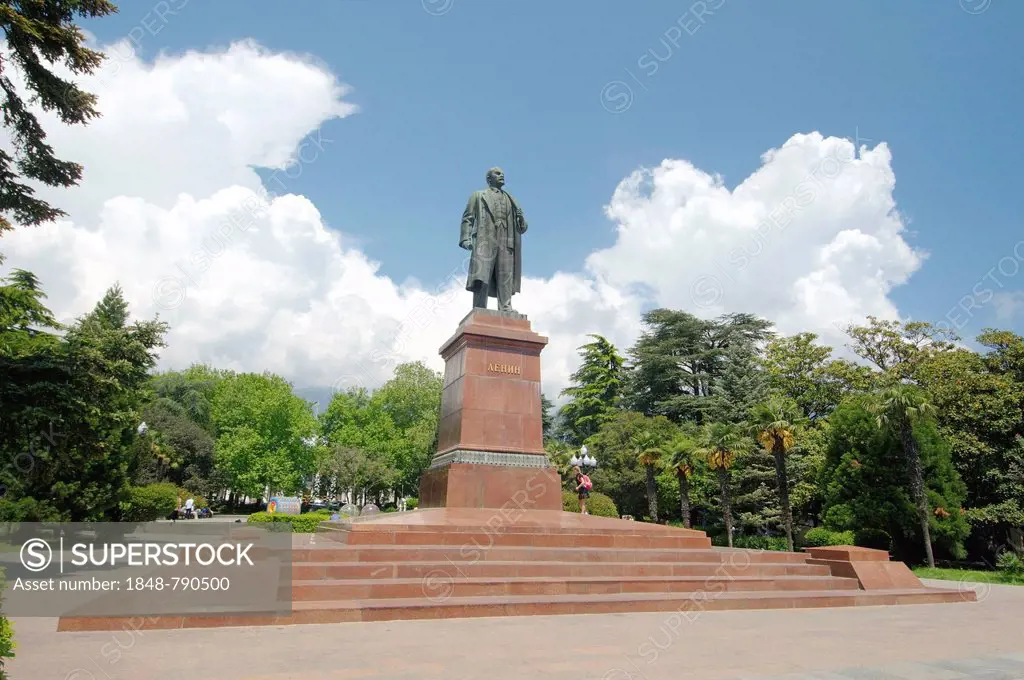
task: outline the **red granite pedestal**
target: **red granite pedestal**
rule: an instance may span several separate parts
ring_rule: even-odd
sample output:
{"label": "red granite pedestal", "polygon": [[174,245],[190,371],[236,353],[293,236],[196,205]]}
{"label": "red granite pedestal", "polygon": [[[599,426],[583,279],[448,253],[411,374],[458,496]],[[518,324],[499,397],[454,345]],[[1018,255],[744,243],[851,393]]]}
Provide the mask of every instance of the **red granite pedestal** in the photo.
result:
{"label": "red granite pedestal", "polygon": [[522,509],[561,510],[561,481],[557,471],[549,463],[543,447],[540,369],[540,354],[548,339],[533,332],[528,319],[514,317],[490,310],[475,309],[462,320],[456,332],[439,350],[446,363],[442,401],[438,451],[420,483],[420,508],[498,508],[514,506]]}

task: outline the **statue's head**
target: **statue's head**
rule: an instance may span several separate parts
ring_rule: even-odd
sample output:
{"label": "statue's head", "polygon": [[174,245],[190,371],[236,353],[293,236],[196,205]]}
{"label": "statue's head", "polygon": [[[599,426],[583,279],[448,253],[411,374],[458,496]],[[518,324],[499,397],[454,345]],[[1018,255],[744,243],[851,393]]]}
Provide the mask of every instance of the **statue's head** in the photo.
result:
{"label": "statue's head", "polygon": [[501,168],[497,167],[494,167],[488,170],[486,177],[488,185],[492,187],[501,188],[505,182],[504,174]]}

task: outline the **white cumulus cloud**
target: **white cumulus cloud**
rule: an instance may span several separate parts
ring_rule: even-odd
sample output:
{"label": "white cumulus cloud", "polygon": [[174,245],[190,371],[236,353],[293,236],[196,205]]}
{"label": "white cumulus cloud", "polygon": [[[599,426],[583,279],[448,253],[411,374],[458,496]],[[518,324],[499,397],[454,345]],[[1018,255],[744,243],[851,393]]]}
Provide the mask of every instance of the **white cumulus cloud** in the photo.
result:
{"label": "white cumulus cloud", "polygon": [[[19,228],[0,243],[9,267],[33,270],[42,280],[57,318],[68,319],[88,311],[108,286],[120,281],[137,317],[160,315],[172,325],[160,365],[174,369],[199,361],[237,370],[278,372],[298,386],[376,385],[387,378],[396,362],[419,359],[441,369],[437,349],[468,310],[464,262],[454,254],[451,275],[429,287],[392,281],[341,232],[327,228],[316,206],[303,196],[287,193],[288,179],[312,171],[322,153],[346,153],[318,132],[324,122],[357,113],[348,88],[318,61],[295,54],[271,52],[248,40],[221,50],[161,56],[151,63],[124,57],[82,83],[100,94],[103,117],[84,128],[66,128],[46,114],[41,117],[59,156],[83,163],[86,177],[79,188],[39,192],[70,213],[66,220],[36,228]],[[763,155],[761,168],[730,190],[721,178],[678,159],[628,174],[611,197],[605,212],[619,230],[615,245],[593,253],[579,269],[542,278],[526,276],[515,304],[551,342],[543,354],[544,390],[552,398],[565,386],[588,333],[601,333],[625,350],[639,335],[641,311],[654,305],[685,309],[704,316],[739,310],[758,313],[776,321],[783,332],[811,330],[838,342],[837,325],[868,316],[897,317],[888,293],[921,266],[923,256],[905,243],[892,196],[894,180],[887,146],[856,150],[850,141],[801,133]],[[253,167],[276,170],[265,190]],[[374,225],[350,225],[355,233]]]}

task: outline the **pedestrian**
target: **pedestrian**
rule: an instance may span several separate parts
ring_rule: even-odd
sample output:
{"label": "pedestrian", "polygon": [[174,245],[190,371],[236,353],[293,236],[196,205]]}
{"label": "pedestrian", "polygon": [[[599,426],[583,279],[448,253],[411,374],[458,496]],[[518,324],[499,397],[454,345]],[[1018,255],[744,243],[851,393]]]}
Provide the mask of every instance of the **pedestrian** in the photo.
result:
{"label": "pedestrian", "polygon": [[590,479],[587,475],[583,474],[580,468],[577,466],[573,468],[574,477],[576,484],[576,490],[578,495],[580,506],[580,514],[588,514],[586,507],[586,500],[589,496],[592,488],[592,483]]}

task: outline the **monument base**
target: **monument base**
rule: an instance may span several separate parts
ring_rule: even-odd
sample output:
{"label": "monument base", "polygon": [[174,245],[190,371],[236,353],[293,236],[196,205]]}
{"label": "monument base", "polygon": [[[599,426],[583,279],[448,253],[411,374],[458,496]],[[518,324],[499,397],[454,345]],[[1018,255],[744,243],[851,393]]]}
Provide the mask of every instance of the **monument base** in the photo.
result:
{"label": "monument base", "polygon": [[533,332],[526,316],[474,308],[462,321],[454,334],[439,350],[446,363],[437,454],[420,480],[420,508],[518,508],[524,510],[562,510],[561,478],[549,461],[543,446],[540,371],[540,354],[548,339]]}
{"label": "monument base", "polygon": [[496,466],[483,464],[453,463],[426,470],[421,478],[419,503],[421,508],[514,508],[524,510],[562,510],[561,479],[556,469],[551,467],[537,468]]}

